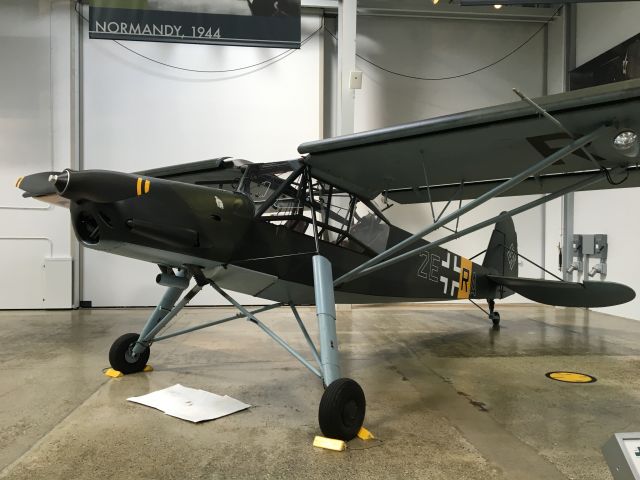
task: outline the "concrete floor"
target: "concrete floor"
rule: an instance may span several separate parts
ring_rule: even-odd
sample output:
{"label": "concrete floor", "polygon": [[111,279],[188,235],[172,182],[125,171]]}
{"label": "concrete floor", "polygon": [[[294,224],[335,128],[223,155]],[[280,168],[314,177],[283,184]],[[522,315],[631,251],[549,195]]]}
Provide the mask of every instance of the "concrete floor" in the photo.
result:
{"label": "concrete floor", "polygon": [[[599,449],[613,432],[640,431],[639,398],[640,322],[574,309],[556,309],[538,306],[500,306],[503,328],[494,332],[479,310],[456,305],[447,307],[361,307],[339,312],[339,330],[344,372],[362,384],[369,403],[365,425],[380,439],[367,443],[354,439],[345,453],[323,451],[310,446],[317,429],[317,406],[322,390],[319,381],[254,326],[242,320],[154,344],[150,361],[156,371],[110,380],[102,374],[111,342],[122,333],[139,330],[150,310],[145,309],[36,312],[0,312],[0,477],[14,479],[95,479],[131,477],[145,479],[306,478],[550,479],[611,479]],[[177,384],[230,395],[254,406],[250,410],[211,422],[195,425],[129,402],[125,398]],[[274,310],[261,317],[302,352],[306,346],[287,310]],[[582,371],[598,377],[597,383],[585,385],[565,384],[547,379],[545,373],[552,370]],[[194,324],[225,315],[230,309],[193,309],[188,310],[177,320],[180,325]],[[314,310],[302,308],[303,318],[314,334]]]}

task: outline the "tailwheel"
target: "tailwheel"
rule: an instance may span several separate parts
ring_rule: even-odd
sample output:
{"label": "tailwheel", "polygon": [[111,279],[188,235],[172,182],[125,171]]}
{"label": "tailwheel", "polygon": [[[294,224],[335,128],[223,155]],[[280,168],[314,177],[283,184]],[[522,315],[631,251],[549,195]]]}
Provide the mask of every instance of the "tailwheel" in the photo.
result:
{"label": "tailwheel", "polygon": [[499,328],[500,324],[500,316],[499,312],[495,311],[495,301],[492,299],[488,299],[487,302],[488,302],[489,310],[489,319],[492,321],[494,328]]}
{"label": "tailwheel", "polygon": [[109,361],[113,369],[121,372],[127,374],[143,371],[146,365],[150,355],[150,348],[148,347],[138,354],[134,354],[132,350],[139,337],[139,334],[133,333],[128,333],[121,336],[114,341],[109,352]]}
{"label": "tailwheel", "polygon": [[319,425],[324,436],[348,441],[354,438],[361,428],[364,421],[366,406],[364,392],[358,383],[348,378],[340,378],[329,385],[322,396],[319,408]]}

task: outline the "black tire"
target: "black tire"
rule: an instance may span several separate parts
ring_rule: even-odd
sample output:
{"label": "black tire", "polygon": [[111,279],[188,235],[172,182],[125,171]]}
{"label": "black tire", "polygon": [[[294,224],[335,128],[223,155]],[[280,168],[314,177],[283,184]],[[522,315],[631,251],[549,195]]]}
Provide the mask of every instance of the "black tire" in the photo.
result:
{"label": "black tire", "polygon": [[128,333],[121,336],[114,341],[109,352],[109,361],[113,369],[119,371],[124,374],[128,374],[143,371],[146,365],[150,355],[150,348],[147,347],[141,354],[134,358],[131,353],[131,349],[138,339],[140,334],[134,333]]}
{"label": "black tire", "polygon": [[354,438],[360,430],[364,421],[366,406],[365,395],[359,384],[350,378],[341,378],[333,382],[326,388],[321,400],[319,408],[319,425],[324,436],[348,441]]}
{"label": "black tire", "polygon": [[494,328],[495,327],[499,327],[500,323],[500,316],[499,312],[495,311],[491,314],[490,315],[490,319],[492,320]]}

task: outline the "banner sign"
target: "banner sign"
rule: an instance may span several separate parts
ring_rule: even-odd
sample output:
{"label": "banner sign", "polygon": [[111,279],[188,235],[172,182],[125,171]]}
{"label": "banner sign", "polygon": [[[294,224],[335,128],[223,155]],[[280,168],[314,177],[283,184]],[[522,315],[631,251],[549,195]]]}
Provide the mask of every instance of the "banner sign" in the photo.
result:
{"label": "banner sign", "polygon": [[578,67],[570,72],[570,90],[575,90],[583,88],[626,80],[636,78],[640,78],[640,34],[634,36]]}
{"label": "banner sign", "polygon": [[[209,0],[205,1],[165,0],[94,0],[90,2],[89,23],[89,38],[106,39],[191,43],[289,48],[300,48],[300,0]],[[197,11],[184,11],[188,9]]]}

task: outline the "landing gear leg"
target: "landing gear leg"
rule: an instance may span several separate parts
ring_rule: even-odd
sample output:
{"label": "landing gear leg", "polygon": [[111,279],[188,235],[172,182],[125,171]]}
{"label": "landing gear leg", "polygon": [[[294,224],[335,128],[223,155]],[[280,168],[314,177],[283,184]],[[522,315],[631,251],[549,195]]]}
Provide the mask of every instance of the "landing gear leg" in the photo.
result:
{"label": "landing gear leg", "polygon": [[324,436],[340,439],[347,441],[353,439],[359,431],[364,421],[366,403],[364,393],[358,383],[351,379],[341,377],[336,327],[336,314],[331,263],[324,257],[317,255],[313,257],[314,286],[320,338],[320,348],[321,370],[325,391],[322,397],[319,408],[319,423]]}
{"label": "landing gear leg", "polygon": [[492,322],[493,323],[493,327],[497,329],[500,328],[500,316],[499,312],[494,310],[495,308],[495,301],[492,299],[488,299],[487,301],[489,308],[489,318]]}
{"label": "landing gear leg", "polygon": [[147,321],[140,334],[130,333],[123,335],[114,341],[109,352],[109,361],[112,368],[125,374],[140,372],[144,369],[150,354],[150,345],[156,333],[150,335],[172,310],[174,306],[189,283],[189,275],[183,270],[179,270],[176,276],[175,285],[168,287],[158,305]]}

